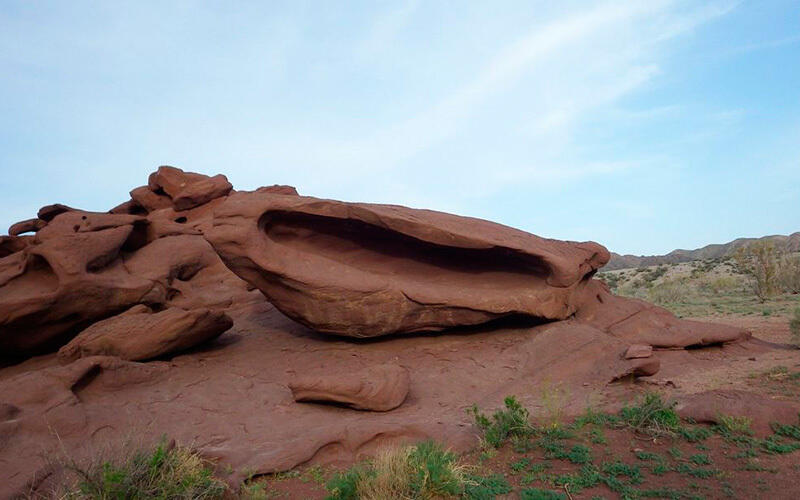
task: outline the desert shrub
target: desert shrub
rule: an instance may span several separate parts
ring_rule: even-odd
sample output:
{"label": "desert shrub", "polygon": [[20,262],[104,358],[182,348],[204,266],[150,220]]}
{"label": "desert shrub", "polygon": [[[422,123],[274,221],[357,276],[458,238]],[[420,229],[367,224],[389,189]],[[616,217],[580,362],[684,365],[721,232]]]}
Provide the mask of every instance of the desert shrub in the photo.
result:
{"label": "desert shrub", "polygon": [[700,282],[700,288],[704,291],[716,295],[726,292],[732,291],[740,287],[739,280],[732,276],[720,276],[713,278],[707,278]]}
{"label": "desert shrub", "polygon": [[678,302],[686,296],[688,291],[687,284],[679,280],[669,280],[661,283],[650,288],[648,292],[648,297],[650,301],[661,305]]}
{"label": "desert shrub", "polygon": [[491,417],[484,415],[475,404],[468,410],[474,417],[476,425],[483,431],[483,439],[491,446],[498,448],[509,438],[520,439],[524,440],[535,433],[535,429],[530,423],[528,410],[519,403],[514,396],[507,396],[504,401],[505,408],[495,411]]}
{"label": "desert shrub", "polygon": [[210,499],[221,498],[227,493],[227,485],[213,476],[211,464],[196,453],[187,448],[176,446],[163,439],[154,449],[134,451],[128,456],[109,461],[101,460],[87,466],[83,466],[71,460],[63,465],[77,476],[77,482],[69,488],[66,498],[95,499],[143,499],[147,498],[182,499]]}
{"label": "desert shrub", "polygon": [[784,255],[780,261],[779,272],[779,278],[778,278],[780,286],[785,292],[795,294],[800,293],[800,254],[795,254],[793,255]]}
{"label": "desert shrub", "polygon": [[608,272],[604,273],[599,273],[595,276],[599,279],[605,282],[611,289],[615,289],[618,287],[620,279],[619,275]]}
{"label": "desert shrub", "polygon": [[426,441],[415,446],[388,449],[379,454],[374,460],[357,465],[347,470],[334,475],[327,484],[330,500],[381,500],[391,498],[421,499],[458,497],[475,499],[492,498],[496,495],[510,492],[511,488],[501,475],[482,477],[469,474],[466,467],[460,464],[455,454],[445,450],[438,444],[432,441]]}
{"label": "desert shrub", "polygon": [[643,274],[642,278],[646,283],[651,284],[656,280],[661,277],[667,272],[668,268],[663,265],[648,270]]}
{"label": "desert shrub", "polygon": [[795,309],[792,317],[789,322],[790,329],[794,343],[800,346],[800,307]]}
{"label": "desert shrub", "polygon": [[766,241],[758,241],[738,249],[734,254],[734,260],[737,271],[749,278],[752,290],[758,299],[762,302],[777,295],[780,289],[779,283],[780,255],[773,243]]}
{"label": "desert shrub", "polygon": [[621,422],[635,431],[651,435],[674,435],[681,426],[680,419],[674,409],[675,403],[666,403],[659,394],[651,392],[644,395],[636,404],[623,407],[620,411]]}

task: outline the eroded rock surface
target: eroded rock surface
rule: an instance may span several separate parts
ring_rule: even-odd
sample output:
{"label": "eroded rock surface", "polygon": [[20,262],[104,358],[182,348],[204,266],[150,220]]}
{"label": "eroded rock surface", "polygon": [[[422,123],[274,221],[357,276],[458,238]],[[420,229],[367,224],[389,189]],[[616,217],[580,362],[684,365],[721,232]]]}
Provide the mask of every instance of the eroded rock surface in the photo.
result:
{"label": "eroded rock surface", "polygon": [[[465,407],[497,408],[512,393],[537,416],[543,414],[542,393],[561,394],[565,416],[583,413],[588,401],[602,409],[630,400],[630,385],[716,367],[765,352],[770,346],[752,341],[744,329],[682,320],[663,309],[639,300],[616,297],[592,275],[609,257],[602,245],[549,240],[486,221],[394,206],[345,203],[299,196],[292,186],[268,186],[249,193],[233,192],[227,180],[163,167],[110,213],[90,213],[58,203],[41,208],[37,217],[14,227],[15,235],[0,236],[0,357],[17,357],[0,370],[0,497],[39,490],[32,482],[46,476],[41,453],[65,449],[79,457],[89,445],[120,444],[131,435],[157,441],[163,434],[194,446],[240,474],[280,472],[302,464],[358,460],[387,444],[436,438],[458,451],[474,446],[477,437]],[[654,347],[651,357],[626,359],[624,353],[633,343]],[[227,329],[226,316],[235,324],[207,348],[176,352]],[[129,362],[119,358],[148,359],[168,354],[171,361]],[[208,324],[197,336],[191,318]],[[429,330],[449,330],[438,335],[412,335]],[[296,400],[338,403],[299,405]]]}
{"label": "eroded rock surface", "polygon": [[334,373],[301,376],[291,382],[289,386],[296,401],[340,403],[361,410],[388,411],[399,407],[407,397],[410,381],[408,369],[394,364],[385,364],[354,371],[338,371]]}
{"label": "eroded rock surface", "polygon": [[171,307],[155,313],[146,305],[137,305],[122,314],[97,322],[79,334],[66,345],[59,350],[58,357],[65,362],[88,356],[99,355],[115,356],[125,360],[136,361],[152,359],[168,354],[181,351],[215,338],[232,327],[233,321],[223,312],[214,312],[207,309],[196,309],[186,310],[175,307]]}
{"label": "eroded rock surface", "polygon": [[230,191],[230,184],[221,176],[212,177],[186,173],[171,167],[161,167],[151,178],[156,191],[143,187],[154,198],[165,202],[140,204],[133,200],[115,208],[112,213],[93,213],[58,204],[42,207],[37,218],[12,226],[13,234],[36,230],[33,236],[8,235],[0,239],[0,358],[10,358],[57,350],[79,332],[96,322],[121,313],[138,304],[163,308],[169,306],[186,309],[231,307],[234,301],[249,302],[248,286],[228,270],[203,236],[203,229],[210,225],[213,203]]}
{"label": "eroded rock surface", "polygon": [[609,259],[608,250],[596,243],[575,243],[550,240],[486,221],[430,211],[387,205],[349,203],[265,192],[231,194],[215,211],[214,225],[206,236],[231,270],[264,292],[269,301],[291,318],[321,332],[358,337],[373,337],[390,334],[441,330],[458,326],[474,325],[509,316],[520,315],[549,320],[565,319],[576,311],[576,304],[592,274]]}

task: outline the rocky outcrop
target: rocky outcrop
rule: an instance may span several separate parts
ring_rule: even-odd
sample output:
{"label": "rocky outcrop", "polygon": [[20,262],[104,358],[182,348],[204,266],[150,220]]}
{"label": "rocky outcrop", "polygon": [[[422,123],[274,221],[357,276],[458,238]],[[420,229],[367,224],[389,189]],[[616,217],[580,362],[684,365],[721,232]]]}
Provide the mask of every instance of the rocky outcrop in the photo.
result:
{"label": "rocky outcrop", "polygon": [[142,361],[181,351],[215,338],[232,327],[232,319],[222,312],[213,312],[207,309],[199,309],[185,310],[173,307],[157,312],[144,305],[138,305],[121,314],[94,324],[82,332],[58,351],[59,358],[66,363],[82,357],[97,355],[115,356],[128,361]]}
{"label": "rocky outcrop", "polygon": [[576,305],[593,273],[608,260],[608,252],[599,244],[550,240],[487,221],[436,212],[389,205],[358,204],[262,192],[233,193],[215,211],[213,228],[205,235],[225,262],[236,274],[261,290],[269,301],[289,317],[320,332],[357,337],[372,337],[390,334],[441,330],[454,327],[479,324],[509,316],[527,316],[545,320],[563,320],[576,312]]}
{"label": "rocky outcrop", "polygon": [[657,349],[681,348],[728,344],[749,339],[752,335],[745,329],[727,325],[707,323],[681,319],[665,309],[638,299],[615,296],[609,290],[606,284],[597,280],[592,280],[586,287],[586,292],[581,296],[575,316],[576,320],[595,327],[630,344],[645,344]]}
{"label": "rocky outcrop", "polygon": [[[13,225],[11,235],[0,238],[0,357],[9,358],[56,350],[78,333],[98,321],[117,315],[138,304],[160,308],[175,307],[187,310],[229,308],[234,300],[247,301],[247,286],[227,269],[202,235],[204,228],[210,225],[213,203],[231,189],[224,177],[185,173],[172,167],[161,167],[150,179],[155,192],[148,187],[136,191],[149,193],[117,207],[110,213],[86,212],[59,203],[43,207],[36,218]],[[144,315],[138,315],[146,330],[152,321]],[[174,333],[164,328],[166,344]],[[35,231],[33,237],[21,233]]]}
{"label": "rocky outcrop", "polygon": [[408,370],[392,363],[365,368],[354,372],[344,371],[318,375],[305,375],[293,380],[289,385],[294,397],[295,401],[336,403],[346,405],[359,410],[388,411],[399,407],[407,397],[410,380]]}
{"label": "rocky outcrop", "polygon": [[[589,400],[609,406],[629,400],[631,385],[650,384],[675,388],[674,375],[726,364],[771,349],[738,328],[680,320],[665,310],[638,300],[616,297],[592,275],[609,257],[600,244],[554,241],[486,221],[394,206],[346,203],[299,196],[291,186],[267,186],[252,192],[233,192],[224,176],[209,177],[163,166],[125,202],[104,213],[91,213],[60,204],[43,207],[35,218],[13,226],[12,235],[0,236],[0,358],[12,357],[0,370],[0,498],[48,490],[31,483],[44,477],[42,455],[63,450],[76,457],[92,446],[103,448],[133,435],[157,441],[164,434],[196,447],[228,468],[262,474],[283,471],[300,464],[358,460],[383,446],[435,438],[460,451],[475,446],[474,428],[463,409],[473,403],[491,410],[513,393],[536,415],[545,391],[562,396],[565,415],[583,413]],[[415,335],[411,333],[451,328],[445,335]],[[191,349],[230,329],[205,349]],[[692,349],[714,345],[714,355]],[[157,359],[179,353],[167,362]]]}

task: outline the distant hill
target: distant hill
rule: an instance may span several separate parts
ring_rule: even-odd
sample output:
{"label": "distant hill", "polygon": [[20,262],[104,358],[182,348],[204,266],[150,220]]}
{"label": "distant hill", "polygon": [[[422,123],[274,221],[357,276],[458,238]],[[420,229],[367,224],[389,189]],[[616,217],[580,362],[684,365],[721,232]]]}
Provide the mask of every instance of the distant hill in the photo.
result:
{"label": "distant hill", "polygon": [[602,269],[606,271],[685,262],[697,260],[711,259],[730,256],[736,249],[755,241],[766,240],[772,241],[782,251],[796,252],[800,251],[800,232],[796,232],[790,235],[775,235],[758,238],[740,238],[724,244],[711,244],[698,249],[690,250],[677,249],[665,255],[649,256],[622,255],[612,252],[610,262]]}

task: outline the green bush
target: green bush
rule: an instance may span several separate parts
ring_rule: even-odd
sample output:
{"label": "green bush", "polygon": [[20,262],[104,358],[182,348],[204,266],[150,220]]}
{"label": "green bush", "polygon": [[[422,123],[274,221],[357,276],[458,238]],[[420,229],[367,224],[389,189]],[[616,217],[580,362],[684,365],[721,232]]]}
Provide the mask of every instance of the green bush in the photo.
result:
{"label": "green bush", "polygon": [[526,439],[535,433],[535,429],[530,423],[528,410],[519,403],[513,395],[504,399],[505,409],[498,410],[490,417],[481,413],[478,407],[474,405],[468,410],[474,417],[476,425],[483,431],[484,440],[493,447],[498,448],[509,438]]}
{"label": "green bush", "polygon": [[680,419],[674,409],[675,403],[665,403],[658,393],[647,393],[635,405],[623,407],[620,411],[620,417],[623,423],[637,432],[653,435],[674,435],[681,427]]}

